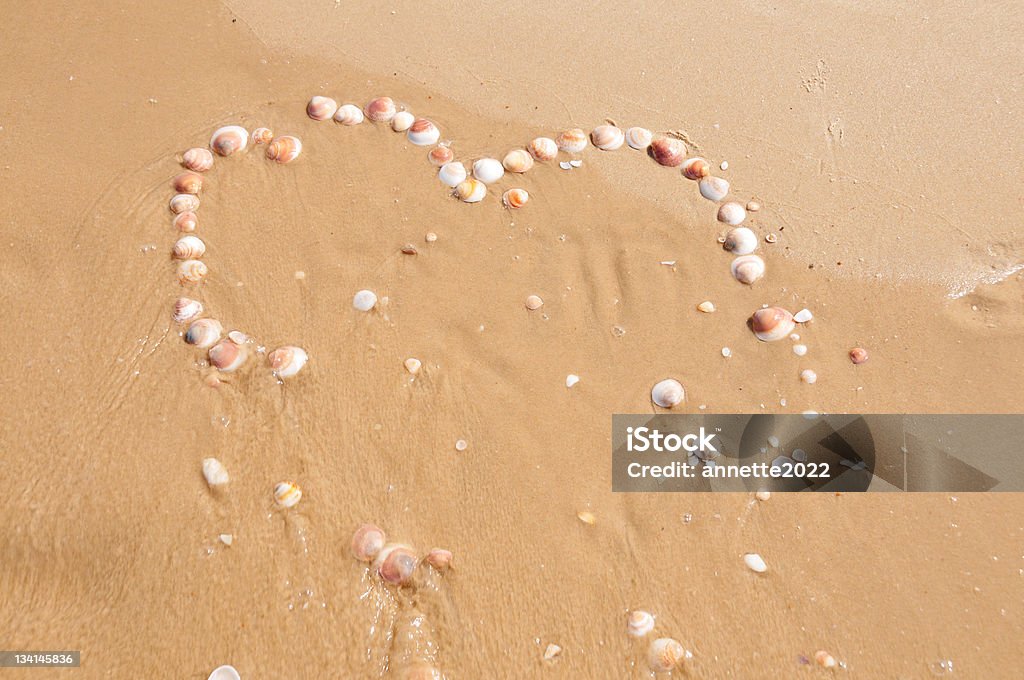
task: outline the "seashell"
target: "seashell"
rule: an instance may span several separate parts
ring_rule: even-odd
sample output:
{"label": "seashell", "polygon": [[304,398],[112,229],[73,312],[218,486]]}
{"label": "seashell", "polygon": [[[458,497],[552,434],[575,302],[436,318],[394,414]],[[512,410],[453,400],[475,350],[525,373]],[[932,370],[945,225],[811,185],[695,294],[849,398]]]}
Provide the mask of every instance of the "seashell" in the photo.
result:
{"label": "seashell", "polygon": [[709,162],[704,159],[699,157],[693,157],[683,162],[682,169],[682,174],[687,178],[693,180],[700,180],[709,175],[711,167]]}
{"label": "seashell", "polygon": [[229,477],[228,473],[220,461],[213,457],[202,460],[202,469],[204,477],[211,488],[229,483]]}
{"label": "seashell", "polygon": [[225,545],[230,547],[233,542],[233,534],[219,534],[218,539]]}
{"label": "seashell", "polygon": [[771,496],[771,492],[767,490],[760,490],[755,493],[755,498],[760,501],[765,501],[769,500]]}
{"label": "seashell", "polygon": [[727,180],[709,175],[699,180],[698,187],[701,195],[709,200],[717,202],[723,200],[729,192],[729,183]]}
{"label": "seashell", "polygon": [[202,349],[207,349],[213,346],[220,339],[224,329],[218,320],[205,318],[193,322],[184,335],[184,339],[186,343]]}
{"label": "seashell", "polygon": [[236,344],[241,345],[246,343],[250,341],[250,337],[246,334],[237,330],[233,330],[227,333],[227,338]]}
{"label": "seashell", "polygon": [[169,202],[169,208],[173,213],[178,214],[186,212],[193,212],[198,209],[200,202],[198,197],[192,194],[176,194]]}
{"label": "seashell", "polygon": [[193,172],[185,172],[176,176],[173,181],[173,188],[179,194],[199,194],[202,188],[203,176]]}
{"label": "seashell", "polygon": [[179,263],[177,272],[179,283],[186,285],[190,283],[197,283],[203,279],[208,273],[208,268],[203,262],[193,259],[184,260]]}
{"label": "seashell", "polygon": [[373,566],[377,573],[385,582],[398,586],[407,585],[411,580],[415,570],[419,563],[419,559],[413,550],[409,546],[398,544],[388,544],[383,547],[377,555],[374,561]]}
{"label": "seashell", "polygon": [[180,238],[174,245],[172,252],[174,258],[182,260],[195,259],[201,258],[205,252],[205,245],[203,241],[194,235],[187,235]]}
{"label": "seashell", "polygon": [[198,316],[203,312],[203,306],[200,301],[185,297],[181,297],[176,300],[174,304],[172,316],[176,322],[181,323],[192,320]]}
{"label": "seashell", "polygon": [[465,167],[461,162],[454,161],[443,164],[438,173],[438,177],[442,183],[449,187],[454,188],[466,180],[468,174]]}
{"label": "seashell", "polygon": [[514,188],[504,192],[502,199],[504,206],[510,209],[516,209],[520,208],[528,202],[529,198],[529,193],[524,189],[518,188]]}
{"label": "seashell", "polygon": [[410,357],[403,362],[404,366],[409,373],[415,375],[419,372],[422,366],[422,362],[418,359]]}
{"label": "seashell", "polygon": [[592,512],[588,510],[582,510],[577,513],[577,518],[582,522],[590,526],[595,525],[597,520],[596,515]]}
{"label": "seashell", "polygon": [[210,364],[222,372],[233,372],[243,365],[248,357],[248,352],[245,345],[238,344],[230,339],[224,339],[219,342],[209,349],[208,354]]}
{"label": "seashell", "polygon": [[446,549],[434,548],[425,556],[424,561],[431,566],[440,571],[450,568],[453,557],[452,553]]}
{"label": "seashell", "polygon": [[504,168],[500,162],[492,158],[483,158],[476,161],[473,165],[473,176],[477,179],[486,184],[491,184],[501,179],[504,174]]}
{"label": "seashell", "polygon": [[747,212],[758,212],[761,208],[761,204],[756,201],[752,200],[747,202],[746,207]]}
{"label": "seashell", "polygon": [[685,159],[686,147],[682,140],[674,138],[660,138],[651,142],[648,152],[651,157],[659,164],[666,167],[677,167],[681,165]]}
{"label": "seashell", "polygon": [[526,299],[525,303],[526,309],[533,311],[538,309],[543,306],[543,302],[542,298],[536,295],[529,295]]}
{"label": "seashell", "polygon": [[329,97],[321,96],[317,95],[312,97],[308,102],[306,110],[308,116],[312,119],[318,121],[324,121],[331,118],[338,109],[338,105],[336,101]]}
{"label": "seashell", "polygon": [[232,125],[218,128],[212,135],[210,141],[210,148],[219,155],[224,156],[228,156],[232,154],[245,149],[247,145],[249,137],[248,133],[243,127],[236,125]]}
{"label": "seashell", "polygon": [[352,104],[345,104],[337,109],[333,116],[334,121],[347,126],[352,126],[357,125],[363,122],[365,117],[363,111],[358,107]]}
{"label": "seashell", "polygon": [[357,310],[367,312],[373,309],[378,300],[376,294],[369,290],[360,290],[353,296],[353,307]]}
{"label": "seashell", "polygon": [[474,179],[469,179],[457,185],[455,192],[456,196],[465,203],[473,203],[481,201],[486,196],[486,185],[481,181]]}
{"label": "seashell", "polygon": [[802,344],[795,344],[792,348],[794,354],[798,356],[804,356],[807,354],[808,350],[807,346]]}
{"label": "seashell", "polygon": [[651,397],[652,401],[659,407],[671,409],[681,403],[685,398],[685,392],[683,387],[677,380],[671,379],[666,379],[659,382],[652,387]]}
{"label": "seashell", "polygon": [[302,497],[302,491],[295,482],[283,481],[275,485],[273,492],[274,499],[277,504],[285,508],[290,508],[296,505]]}
{"label": "seashell", "polygon": [[788,336],[795,327],[792,314],[788,311],[779,307],[770,307],[757,310],[751,317],[750,321],[752,329],[758,339],[766,342],[779,340]]}
{"label": "seashell", "polygon": [[294,376],[304,367],[308,360],[308,356],[304,349],[294,346],[284,346],[269,353],[268,357],[268,361],[272,370],[277,377],[282,378],[286,378]]}
{"label": "seashell", "polygon": [[274,139],[273,131],[266,127],[258,127],[252,131],[250,137],[253,145],[268,144]]}
{"label": "seashell", "polygon": [[580,379],[578,375],[574,374],[570,374],[566,376],[565,385],[567,388],[571,388],[575,385],[579,383]]}
{"label": "seashell", "polygon": [[635,610],[629,613],[627,621],[627,634],[633,637],[644,637],[654,629],[655,623],[654,616],[648,612],[640,610]]}
{"label": "seashell", "polygon": [[744,563],[749,569],[757,573],[762,573],[766,572],[768,568],[763,558],[758,553],[749,553],[744,555]]}
{"label": "seashell", "polygon": [[210,150],[198,147],[194,147],[187,150],[182,157],[182,165],[187,169],[194,172],[205,172],[212,168],[214,158]]}
{"label": "seashell", "polygon": [[527,149],[531,156],[538,161],[548,161],[553,160],[557,156],[559,148],[558,144],[553,139],[545,137],[539,137],[532,140],[527,147]]}
{"label": "seashell", "polygon": [[292,162],[298,157],[302,149],[301,141],[297,137],[285,135],[276,138],[267,146],[266,157],[280,164],[286,164]]}
{"label": "seashell", "polygon": [[849,351],[849,356],[852,363],[856,365],[865,363],[868,359],[868,352],[866,349],[859,347],[855,347]]}
{"label": "seashell", "polygon": [[594,146],[602,150],[609,151],[616,150],[621,147],[624,142],[624,133],[617,126],[606,124],[597,126],[591,133],[590,138]]}
{"label": "seashell", "polygon": [[384,96],[373,99],[366,106],[364,110],[367,118],[374,122],[389,122],[396,116],[396,109],[394,101],[389,97]]}
{"label": "seashell", "polygon": [[213,671],[208,678],[208,680],[240,680],[240,676],[236,669],[229,665],[222,665]]}
{"label": "seashell", "polygon": [[367,563],[371,562],[380,552],[387,541],[383,530],[372,524],[364,523],[358,527],[353,536],[351,543],[351,552],[356,559]]}
{"label": "seashell", "polygon": [[533,167],[534,163],[534,159],[532,155],[524,149],[515,149],[506,154],[502,162],[503,167],[510,172],[521,173],[525,173]]}
{"label": "seashell", "polygon": [[798,323],[805,323],[813,319],[813,313],[808,309],[804,308],[797,312],[794,316],[794,321]]}
{"label": "seashell", "polygon": [[800,377],[801,381],[807,384],[813,384],[817,381],[817,376],[816,372],[810,369],[806,369],[800,372]]}
{"label": "seashell", "polygon": [[562,131],[555,139],[557,145],[560,150],[571,153],[580,153],[584,151],[587,145],[588,138],[585,132],[581,129],[577,128]]}
{"label": "seashell", "polygon": [[704,301],[696,306],[698,310],[704,313],[713,313],[716,309],[714,304],[710,301]]}
{"label": "seashell", "polygon": [[543,656],[544,660],[549,661],[560,655],[563,650],[561,646],[553,643],[549,643],[546,647]]}
{"label": "seashell", "polygon": [[832,668],[836,667],[837,663],[835,659],[831,654],[824,650],[818,650],[814,656],[815,662],[820,666],[824,668]]}
{"label": "seashell", "polygon": [[189,233],[194,232],[198,224],[198,221],[196,213],[190,211],[186,211],[176,215],[173,221],[173,225],[177,228],[179,232]]}
{"label": "seashell", "polygon": [[431,120],[420,118],[414,121],[407,131],[407,139],[412,143],[418,146],[428,146],[436,144],[440,136],[440,130]]}
{"label": "seashell", "polygon": [[728,202],[720,205],[717,215],[718,221],[734,226],[740,225],[746,218],[746,209],[739,202]]}
{"label": "seashell", "polygon": [[632,148],[638,150],[642,150],[646,149],[651,145],[653,136],[650,130],[640,127],[631,127],[625,131],[625,142]]}
{"label": "seashell", "polygon": [[748,255],[756,250],[758,246],[758,239],[756,234],[750,229],[746,227],[738,227],[729,231],[726,236],[723,245],[724,249],[736,255]]}
{"label": "seashell", "polygon": [[412,113],[405,111],[399,111],[391,120],[391,127],[396,132],[405,132],[410,129],[416,120]]}
{"label": "seashell", "polygon": [[442,144],[431,150],[428,154],[428,158],[432,165],[436,167],[440,167],[450,162],[454,159],[454,153],[449,146]]}
{"label": "seashell", "polygon": [[734,259],[731,265],[731,272],[735,279],[744,284],[750,285],[762,278],[765,272],[765,263],[758,255],[743,255]]}
{"label": "seashell", "polygon": [[647,658],[648,664],[651,670],[657,673],[669,672],[678,668],[687,657],[687,652],[678,641],[670,638],[660,638],[653,641],[650,645]]}

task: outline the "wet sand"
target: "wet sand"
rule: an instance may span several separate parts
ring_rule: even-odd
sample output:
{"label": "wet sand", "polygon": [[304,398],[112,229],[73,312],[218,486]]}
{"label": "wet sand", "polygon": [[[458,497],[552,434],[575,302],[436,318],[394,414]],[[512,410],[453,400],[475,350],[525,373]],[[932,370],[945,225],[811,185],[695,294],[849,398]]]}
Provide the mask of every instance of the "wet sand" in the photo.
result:
{"label": "wet sand", "polygon": [[[84,677],[205,676],[220,663],[232,663],[244,677],[397,677],[411,658],[429,658],[449,677],[646,677],[640,649],[623,631],[626,612],[643,607],[656,615],[658,633],[679,639],[693,654],[693,677],[789,677],[822,673],[797,659],[825,648],[846,665],[844,675],[895,678],[931,677],[930,664],[953,659],[956,677],[1014,677],[1023,629],[1020,590],[1024,532],[1019,495],[776,496],[757,504],[749,495],[612,495],[609,439],[611,413],[650,412],[650,385],[668,375],[687,389],[685,409],[711,412],[1019,412],[1024,301],[1021,274],[952,299],[966,283],[1012,267],[1021,252],[1005,210],[1020,205],[1020,161],[997,139],[1020,129],[992,75],[973,88],[918,89],[880,112],[872,89],[898,92],[899,67],[922,73],[947,58],[928,32],[902,48],[922,57],[894,68],[893,82],[869,80],[870,60],[833,52],[840,30],[827,28],[823,72],[805,48],[780,48],[810,28],[749,4],[685,18],[692,69],[660,59],[642,65],[654,82],[674,88],[640,87],[640,56],[606,67],[600,88],[586,69],[551,65],[586,56],[557,47],[558,19],[544,30],[535,63],[486,52],[468,28],[484,18],[437,13],[431,24],[466,52],[461,82],[447,56],[424,57],[427,31],[414,31],[404,9],[310,5],[298,25],[259,3],[143,10],[110,2],[89,10],[20,7],[3,29],[10,65],[2,78],[5,197],[0,207],[6,253],[1,297],[11,323],[0,343],[8,365],[0,434],[10,492],[1,510],[0,619],[11,649],[82,649]],[[760,232],[777,231],[779,243],[761,245],[770,273],[752,288],[739,286],[716,239],[723,230],[692,184],[626,147],[611,154],[590,149],[571,172],[541,164],[516,182],[531,192],[531,203],[518,213],[501,210],[494,195],[478,206],[454,202],[432,176],[422,149],[369,124],[348,128],[310,121],[302,111],[311,94],[358,102],[386,93],[437,122],[461,158],[500,154],[538,135],[607,118],[657,129],[684,128],[744,197],[757,197],[766,206],[750,222]],[[299,162],[278,168],[256,153],[218,160],[202,195],[200,230],[212,274],[197,293],[211,314],[266,345],[298,344],[310,351],[310,365],[294,381],[278,384],[261,365],[227,377],[219,390],[203,386],[202,354],[182,342],[168,309],[180,292],[167,252],[173,240],[169,183],[184,148],[204,144],[218,124],[266,125],[306,147]],[[388,591],[346,552],[353,528],[370,520],[422,550],[442,545],[455,553],[456,568],[409,593]],[[800,332],[811,352],[793,356],[788,343],[758,344],[744,324],[752,310],[772,304],[811,308],[816,319]],[[882,54],[911,19],[870,4],[832,7],[868,37],[864,51]],[[989,28],[990,58],[1019,49],[1007,37],[1007,5],[964,25],[965,39]],[[985,160],[985,180],[1004,201],[979,201],[973,173],[967,179],[942,170],[960,152]],[[959,108],[937,102],[979,101],[972,136],[936,134]],[[201,475],[201,459],[216,455],[229,468],[226,492],[210,493]],[[293,478],[304,490],[303,501],[285,514],[271,500],[275,482]],[[777,59],[758,71],[740,53],[760,34]],[[351,294],[368,287],[389,300],[379,313],[351,310]],[[744,552],[760,552],[771,571],[756,578],[742,565]],[[871,349],[871,360],[858,368],[845,353],[856,344]],[[744,88],[712,88],[709,84],[741,71]],[[414,380],[401,366],[405,357],[423,360]],[[845,133],[823,133],[839,110]],[[799,369],[818,371],[815,385],[800,384]],[[564,650],[553,662],[541,661],[550,642]],[[529,294],[545,299],[534,313],[522,307]],[[52,24],[52,37],[36,38],[31,26]],[[704,316],[694,309],[708,298],[719,311]],[[587,527],[576,513],[589,508],[598,521]],[[962,60],[968,76],[988,61]]]}

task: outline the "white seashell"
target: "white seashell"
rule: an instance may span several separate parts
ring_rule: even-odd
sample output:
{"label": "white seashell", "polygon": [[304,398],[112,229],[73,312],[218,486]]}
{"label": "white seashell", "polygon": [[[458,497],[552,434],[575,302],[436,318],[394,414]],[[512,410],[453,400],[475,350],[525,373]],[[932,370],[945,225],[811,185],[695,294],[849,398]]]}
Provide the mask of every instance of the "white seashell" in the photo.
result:
{"label": "white seashell", "polygon": [[284,346],[273,351],[268,354],[268,361],[272,370],[277,377],[284,378],[292,377],[297,374],[306,364],[308,360],[308,356],[304,349],[294,346]]}
{"label": "white seashell", "polygon": [[582,160],[577,159],[573,159],[569,161],[568,162],[569,166],[573,168],[578,168],[582,166],[583,162]]}
{"label": "white seashell", "polygon": [[580,376],[573,374],[569,374],[566,378],[565,384],[567,388],[571,388],[580,381]]}
{"label": "white seashell", "polygon": [[483,200],[487,192],[486,185],[481,181],[474,179],[468,179],[457,186],[455,190],[455,195],[464,202],[469,203],[475,203]]}
{"label": "white seashell", "polygon": [[199,197],[192,194],[178,194],[173,196],[169,203],[169,208],[173,213],[178,214],[186,212],[193,212],[198,209],[200,202]]}
{"label": "white seashell", "polygon": [[300,154],[302,150],[302,143],[297,137],[284,135],[277,137],[267,146],[266,157],[280,164],[286,164],[295,160]]}
{"label": "white seashell", "polygon": [[723,248],[737,256],[750,254],[756,250],[758,246],[758,239],[756,234],[750,229],[746,227],[738,227],[729,231],[725,238]]}
{"label": "white seashell", "polygon": [[343,104],[333,115],[333,120],[343,125],[350,126],[358,125],[363,122],[365,117],[363,111],[358,107],[352,104]]}
{"label": "white seashell", "polygon": [[560,162],[559,163],[559,167],[564,170],[569,170],[573,167],[570,162],[562,161]]}
{"label": "white seashell", "polygon": [[783,308],[777,307],[768,307],[755,311],[750,320],[751,328],[758,339],[766,342],[779,340],[786,337],[791,333],[795,326],[792,314]]}
{"label": "white seashell", "polygon": [[447,186],[454,188],[466,180],[468,174],[463,163],[456,161],[446,163],[439,168],[438,176],[439,180]]}
{"label": "white seashell", "polygon": [[717,202],[722,200],[728,195],[729,189],[729,183],[727,180],[709,175],[701,179],[698,184],[700,194],[706,199]]}
{"label": "white seashell", "polygon": [[652,389],[651,396],[652,400],[657,406],[670,409],[681,403],[685,398],[685,392],[683,386],[677,381],[673,379],[666,379],[657,383]]}
{"label": "white seashell", "polygon": [[644,637],[654,629],[655,623],[654,616],[648,612],[640,610],[635,610],[629,613],[627,621],[627,633],[632,637]]}
{"label": "white seashell", "polygon": [[308,102],[306,110],[308,116],[312,119],[318,121],[324,121],[329,119],[334,116],[338,109],[338,105],[337,101],[329,97],[321,96],[317,95],[312,97]]}
{"label": "white seashell", "polygon": [[534,163],[534,159],[532,155],[524,149],[514,149],[505,156],[502,162],[503,167],[509,172],[520,173],[525,173],[533,167]]}
{"label": "white seashell", "polygon": [[211,137],[209,147],[220,156],[228,156],[232,154],[245,149],[248,143],[249,137],[248,131],[243,127],[236,125],[230,125],[215,130]]}
{"label": "white seashell", "polygon": [[220,534],[218,537],[221,542],[226,546],[230,547],[233,543],[233,535],[229,534]]}
{"label": "white seashell", "polygon": [[800,377],[801,381],[807,384],[813,384],[817,381],[817,376],[814,370],[806,369],[800,372]]}
{"label": "white seashell", "polygon": [[202,468],[203,474],[209,486],[214,487],[229,483],[229,477],[228,473],[220,461],[213,457],[202,460]]}
{"label": "white seashell", "polygon": [[181,323],[192,320],[202,314],[203,310],[203,305],[197,300],[185,297],[181,297],[176,300],[173,309],[173,318],[176,322]]}
{"label": "white seashell", "polygon": [[549,661],[560,655],[563,649],[562,647],[553,643],[551,643],[546,646],[545,651],[543,657],[545,660]]}
{"label": "white seashell", "polygon": [[175,243],[172,250],[173,257],[180,260],[195,259],[201,258],[205,253],[205,245],[203,241],[194,235],[189,234],[180,238]]}
{"label": "white seashell", "polygon": [[396,114],[396,107],[394,101],[389,97],[377,97],[369,102],[365,108],[366,117],[370,120],[376,122],[388,122],[392,120]]}
{"label": "white seashell", "polygon": [[744,255],[734,259],[731,265],[731,270],[735,279],[744,284],[750,285],[762,278],[765,272],[765,263],[758,255]]}
{"label": "white seashell", "polygon": [[391,127],[396,132],[405,132],[409,130],[416,120],[414,115],[407,111],[400,111],[395,114],[391,120]]}
{"label": "white seashell", "polygon": [[440,137],[440,130],[432,121],[422,118],[415,120],[409,128],[407,132],[407,137],[410,142],[419,146],[430,146],[436,144]]}
{"label": "white seashell", "polygon": [[559,148],[555,140],[545,137],[539,137],[532,140],[527,148],[532,157],[538,161],[548,161],[552,160],[557,156]]}
{"label": "white seashell", "polygon": [[504,193],[502,198],[504,206],[510,209],[516,209],[520,208],[528,202],[529,198],[529,194],[525,189],[517,188],[513,188]]}
{"label": "white seashell", "polygon": [[594,146],[602,150],[609,151],[616,150],[621,147],[624,142],[625,137],[623,131],[614,125],[607,124],[597,126],[592,132],[590,138]]}
{"label": "white seashell", "polygon": [[248,357],[248,350],[246,345],[237,343],[229,338],[220,341],[208,350],[208,356],[210,364],[222,372],[233,372],[243,365]]}
{"label": "white seashell", "polygon": [[191,259],[181,261],[178,266],[177,274],[180,285],[186,285],[190,283],[198,283],[208,274],[208,267],[200,260]]}
{"label": "white seashell", "polygon": [[205,318],[194,321],[189,327],[184,335],[184,339],[186,343],[202,349],[206,349],[214,345],[220,338],[223,332],[223,328],[218,320]]}
{"label": "white seashell", "polygon": [[407,358],[403,363],[406,370],[411,374],[416,375],[420,370],[422,365],[421,361],[415,358]]}
{"label": "white seashell", "polygon": [[792,348],[794,354],[798,356],[804,356],[807,354],[808,350],[807,346],[802,344],[795,344]]}
{"label": "white seashell", "polygon": [[360,290],[353,296],[353,307],[357,310],[367,312],[371,310],[376,306],[378,299],[375,293],[369,290]]}
{"label": "white seashell", "polygon": [[744,555],[744,563],[748,568],[757,573],[763,573],[767,571],[767,566],[763,558],[758,553],[749,553]]}
{"label": "white seashell", "polygon": [[697,309],[702,312],[707,313],[713,313],[716,309],[714,304],[710,301],[704,301],[697,305]]}
{"label": "white seashell", "polygon": [[296,505],[302,497],[302,492],[298,485],[293,482],[284,481],[275,485],[273,492],[274,499],[277,504],[285,508],[290,508]]}
{"label": "white seashell", "polygon": [[586,133],[582,129],[574,128],[561,132],[555,139],[557,145],[560,150],[571,153],[581,153],[586,149],[588,141]]}
{"label": "white seashell", "polygon": [[182,164],[185,168],[194,172],[205,172],[212,168],[214,157],[210,150],[204,148],[196,147],[187,150],[183,155],[182,160]]}
{"label": "white seashell", "polygon": [[274,139],[273,131],[266,127],[258,127],[252,131],[250,138],[253,144],[257,145],[264,144],[268,144]]}
{"label": "white seashell", "polygon": [[[836,668],[837,663],[834,657],[825,650],[818,650],[814,656],[815,660],[818,665],[824,668]],[[940,661],[939,668],[941,669],[944,664]],[[950,660],[948,668],[951,668],[952,664]],[[933,670],[933,675],[935,674]]]}
{"label": "white seashell", "polygon": [[386,543],[386,537],[383,530],[373,524],[365,523],[358,527],[353,536],[351,543],[351,553],[358,560],[369,563],[380,553]]}
{"label": "white seashell", "polygon": [[631,127],[626,131],[625,136],[626,143],[632,148],[638,150],[644,150],[649,147],[652,141],[653,135],[651,131],[645,128],[639,127]]}
{"label": "white seashell", "polygon": [[746,218],[746,209],[739,202],[728,202],[720,205],[717,215],[718,221],[734,226],[741,224]]}
{"label": "white seashell", "polygon": [[804,308],[798,312],[794,316],[794,320],[798,323],[804,323],[809,321],[814,318],[812,312],[808,309]]}
{"label": "white seashell", "polygon": [[486,184],[491,184],[501,179],[504,174],[504,168],[500,162],[492,158],[484,158],[476,161],[473,165],[473,176],[477,179]]}
{"label": "white seashell", "polygon": [[186,211],[176,215],[173,221],[173,225],[181,232],[188,233],[194,232],[198,225],[198,219],[196,214],[190,211]]}
{"label": "white seashell", "polygon": [[670,672],[678,668],[688,656],[687,652],[678,641],[670,638],[660,638],[653,641],[649,647],[647,660],[650,669],[656,673]]}
{"label": "white seashell", "polygon": [[208,678],[208,680],[240,680],[240,676],[236,669],[229,665],[224,665],[215,669]]}
{"label": "white seashell", "polygon": [[525,305],[527,309],[533,311],[540,308],[544,305],[542,298],[536,295],[530,295],[526,298]]}
{"label": "white seashell", "polygon": [[760,501],[765,501],[769,500],[771,496],[771,492],[767,490],[760,490],[755,493],[755,498]]}

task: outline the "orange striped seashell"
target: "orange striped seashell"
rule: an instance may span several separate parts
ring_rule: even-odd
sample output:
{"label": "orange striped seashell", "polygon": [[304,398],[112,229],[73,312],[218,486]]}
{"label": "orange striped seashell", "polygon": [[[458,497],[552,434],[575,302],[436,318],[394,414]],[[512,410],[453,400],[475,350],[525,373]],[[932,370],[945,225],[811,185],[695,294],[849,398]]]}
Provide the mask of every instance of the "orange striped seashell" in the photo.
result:
{"label": "orange striped seashell", "polygon": [[514,188],[505,192],[502,198],[503,204],[510,209],[517,209],[523,207],[529,199],[529,193],[524,189],[518,188]]}
{"label": "orange striped seashell", "polygon": [[334,115],[338,108],[338,103],[332,98],[318,95],[311,97],[307,105],[307,115],[312,119],[318,121],[324,121],[329,119]]}
{"label": "orange striped seashell", "polygon": [[588,138],[585,132],[581,129],[577,128],[562,131],[555,139],[557,145],[560,150],[571,153],[580,153],[584,151],[588,142]]}
{"label": "orange striped seashell", "polygon": [[173,181],[173,187],[176,192],[180,194],[199,194],[202,188],[203,180],[202,176],[194,172],[185,172],[176,176]]}
{"label": "orange striped seashell", "polygon": [[203,148],[195,147],[184,152],[182,159],[182,164],[185,168],[194,172],[205,172],[212,168],[214,158],[210,150]]}
{"label": "orange striped seashell", "polygon": [[375,122],[389,122],[395,115],[397,111],[394,101],[389,97],[378,97],[370,101],[366,106],[364,110],[367,118]]}
{"label": "orange striped seashell", "polygon": [[557,155],[559,147],[555,140],[545,137],[539,137],[532,140],[527,148],[532,157],[538,161],[549,161],[554,159]]}
{"label": "orange striped seashell", "polygon": [[442,144],[431,150],[428,154],[428,158],[431,164],[436,167],[440,167],[453,160],[454,160],[454,153],[449,146]]}
{"label": "orange striped seashell", "polygon": [[252,143],[257,145],[264,144],[269,144],[273,138],[273,133],[268,127],[258,127],[252,131],[251,136]]}
{"label": "orange striped seashell", "polygon": [[697,181],[709,175],[711,170],[710,163],[704,159],[699,157],[694,157],[684,161],[682,168],[682,173],[686,178]]}
{"label": "orange striped seashell", "polygon": [[179,232],[188,233],[194,232],[198,225],[198,219],[196,213],[190,211],[186,211],[176,215],[173,221],[173,225]]}
{"label": "orange striped seashell", "polygon": [[297,137],[285,135],[276,138],[267,146],[266,157],[280,164],[286,164],[295,160],[301,152],[302,148],[301,142]]}
{"label": "orange striped seashell", "polygon": [[283,481],[275,485],[273,495],[276,503],[285,508],[290,508],[296,505],[302,497],[302,490],[295,482]]}
{"label": "orange striped seashell", "polygon": [[521,173],[525,173],[533,167],[534,163],[534,159],[532,155],[524,149],[514,149],[507,154],[503,159],[502,164],[504,168],[510,172]]}
{"label": "orange striped seashell", "polygon": [[179,265],[177,272],[179,283],[183,285],[200,282],[208,274],[208,268],[202,261],[193,259],[183,260]]}

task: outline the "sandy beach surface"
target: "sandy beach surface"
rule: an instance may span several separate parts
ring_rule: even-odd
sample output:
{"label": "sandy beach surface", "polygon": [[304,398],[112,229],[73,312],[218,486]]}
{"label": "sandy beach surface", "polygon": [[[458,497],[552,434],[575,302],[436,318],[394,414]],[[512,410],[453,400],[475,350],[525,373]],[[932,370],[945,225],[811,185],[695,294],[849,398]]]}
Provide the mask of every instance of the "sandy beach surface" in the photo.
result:
{"label": "sandy beach surface", "polygon": [[[645,644],[626,636],[626,614],[640,608],[656,615],[656,636],[676,638],[693,655],[679,676],[701,678],[1015,678],[1024,662],[1024,499],[1018,494],[776,494],[763,503],[746,494],[612,494],[610,415],[652,412],[651,385],[673,376],[687,389],[679,411],[719,413],[1017,413],[1024,407],[1024,230],[1021,5],[1012,2],[895,4],[871,0],[623,4],[513,3],[183,2],[154,5],[103,0],[87,5],[18,4],[0,24],[2,302],[0,448],[7,491],[0,507],[0,624],[6,649],[80,649],[80,670],[4,670],[12,677],[205,677],[229,663],[245,678],[407,678],[427,663],[448,678],[649,678]],[[479,205],[461,204],[435,179],[424,150],[382,125],[343,126],[306,117],[305,104],[316,93],[359,105],[382,94],[436,122],[460,160],[502,155],[537,136],[606,122],[678,132],[732,184],[732,195],[764,205],[748,218],[768,273],[751,287],[736,282],[717,238],[727,230],[693,184],[634,150],[586,150],[577,169],[542,162],[521,177],[504,177]],[[258,149],[218,160],[206,175],[198,213],[209,277],[185,290],[213,316],[267,348],[293,343],[309,351],[309,366],[282,385],[259,357],[209,388],[206,354],[184,343],[169,310],[182,293],[169,252],[177,235],[167,206],[182,153],[228,123],[299,136],[304,152],[294,164],[274,165]],[[453,570],[423,570],[414,589],[386,587],[348,553],[353,530],[362,522],[377,523],[397,542],[453,551]],[[765,303],[815,312],[798,330],[809,353],[754,339],[745,320]],[[275,507],[272,490],[283,479],[302,486],[303,500],[291,510]],[[223,462],[232,481],[211,492],[201,471],[208,456]],[[527,188],[532,200],[518,212],[500,208],[500,191]],[[369,315],[351,308],[357,290],[375,290],[382,303]],[[764,556],[769,572],[755,575],[742,562],[751,551]],[[819,649],[838,660],[834,671],[814,664]],[[868,347],[870,361],[855,367],[846,353]],[[423,362],[415,377],[402,367],[409,356]],[[524,308],[529,294],[544,298],[538,311]]]}

